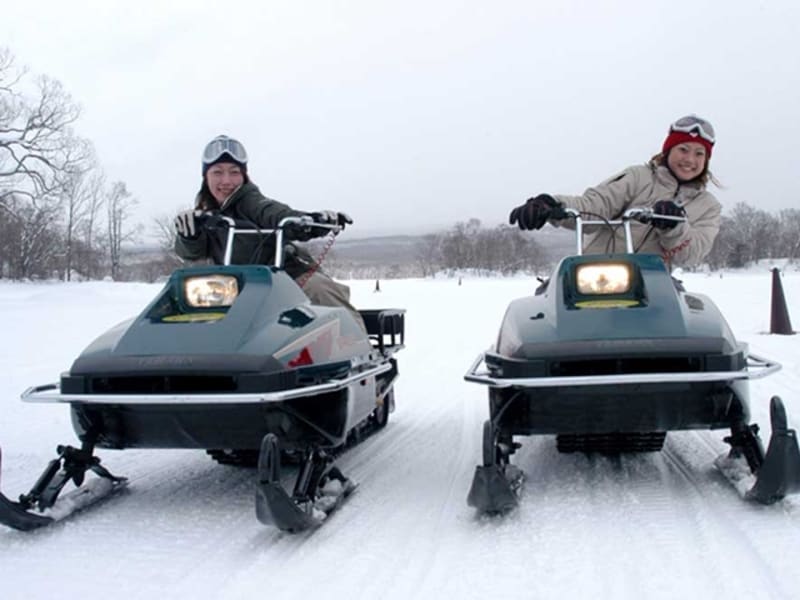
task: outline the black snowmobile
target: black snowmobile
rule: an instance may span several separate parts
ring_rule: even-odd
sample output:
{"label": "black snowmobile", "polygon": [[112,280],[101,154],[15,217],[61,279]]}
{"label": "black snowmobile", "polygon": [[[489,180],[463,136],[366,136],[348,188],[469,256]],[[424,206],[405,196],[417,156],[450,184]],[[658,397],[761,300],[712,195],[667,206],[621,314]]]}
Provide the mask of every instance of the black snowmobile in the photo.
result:
{"label": "black snowmobile", "polygon": [[[220,463],[257,464],[255,511],[259,521],[293,533],[317,526],[355,487],[333,463],[342,450],[385,425],[394,406],[393,388],[398,372],[394,354],[404,346],[404,309],[362,310],[366,333],[345,308],[312,305],[300,286],[283,269],[284,239],[320,226],[307,217],[284,219],[275,231],[252,230],[221,216],[211,216],[204,223],[227,243],[225,266],[195,266],[175,271],[160,294],[138,317],[114,327],[91,343],[56,384],[33,387],[21,394],[25,401],[68,403],[80,447],[62,446],[31,490],[15,502],[0,494],[0,522],[24,531],[47,525],[125,486],[125,479],[111,474],[94,455],[94,448],[203,448]],[[236,234],[261,235],[263,242],[276,244],[275,266],[229,265]],[[281,484],[281,459],[299,463],[296,483],[290,495]],[[71,480],[77,488],[59,498],[60,491]],[[99,475],[83,483],[87,470]]]}
{"label": "black snowmobile", "polygon": [[[668,431],[696,429],[730,429],[730,453],[717,461],[724,473],[723,461],[737,461],[755,482],[745,496],[769,504],[800,488],[800,456],[795,431],[788,429],[785,410],[777,395],[770,400],[772,434],[766,454],[758,436],[758,426],[749,422],[748,379],[763,377],[779,369],[781,365],[750,354],[746,345],[736,340],[719,310],[707,296],[686,292],[670,275],[661,256],[633,253],[630,222],[649,223],[653,215],[649,209],[631,209],[616,221],[584,220],[578,212],[567,209],[567,218],[575,218],[577,255],[564,258],[531,296],[515,300],[508,306],[495,345],[476,359],[464,379],[488,386],[490,418],[483,426],[483,463],[476,468],[467,503],[485,513],[502,513],[516,506],[524,474],[509,458],[521,446],[513,437],[554,433],[559,452],[610,453],[660,451]],[[598,255],[582,255],[583,226],[624,228],[627,252]]]}

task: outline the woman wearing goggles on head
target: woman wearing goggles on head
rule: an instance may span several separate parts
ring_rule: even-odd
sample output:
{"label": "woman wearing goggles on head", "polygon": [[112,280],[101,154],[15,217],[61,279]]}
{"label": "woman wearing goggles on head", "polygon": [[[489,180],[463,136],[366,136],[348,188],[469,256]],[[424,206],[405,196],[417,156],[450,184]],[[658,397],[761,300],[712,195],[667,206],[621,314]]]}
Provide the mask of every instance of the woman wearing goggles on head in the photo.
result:
{"label": "woman wearing goggles on head", "polygon": [[[211,140],[204,149],[202,159],[202,186],[195,199],[194,208],[181,212],[175,219],[176,238],[175,252],[184,259],[210,258],[220,265],[224,258],[224,243],[200,225],[200,216],[207,210],[236,220],[247,222],[256,228],[273,230],[284,217],[311,216],[315,222],[343,228],[353,221],[344,213],[328,210],[309,212],[292,209],[287,205],[264,196],[249,178],[247,169],[248,157],[245,148],[238,140],[222,135]],[[283,262],[287,273],[300,282],[312,303],[327,306],[343,306],[351,312],[358,323],[364,325],[360,314],[349,302],[349,288],[335,281],[322,271],[304,248],[293,246]],[[257,236],[244,236],[235,243],[231,262],[235,264],[272,264],[274,260],[274,246]],[[331,229],[313,228],[306,232],[306,237],[326,235]]]}
{"label": "woman wearing goggles on head", "polygon": [[[563,214],[561,209],[569,208],[601,218],[617,219],[630,207],[651,207],[655,215],[648,224],[632,223],[634,248],[638,252],[660,254],[671,264],[692,266],[700,263],[710,251],[720,228],[721,205],[706,188],[709,181],[717,183],[709,171],[709,162],[715,142],[715,131],[709,122],[694,114],[676,120],[670,127],[660,152],[644,165],[631,166],[578,196],[541,194],[512,210],[508,220],[522,229],[539,229],[551,218],[554,225],[575,227],[570,219],[558,220]],[[607,253],[626,246],[621,232],[602,227],[593,230],[584,251],[588,253]],[[683,221],[668,218],[683,217]]]}

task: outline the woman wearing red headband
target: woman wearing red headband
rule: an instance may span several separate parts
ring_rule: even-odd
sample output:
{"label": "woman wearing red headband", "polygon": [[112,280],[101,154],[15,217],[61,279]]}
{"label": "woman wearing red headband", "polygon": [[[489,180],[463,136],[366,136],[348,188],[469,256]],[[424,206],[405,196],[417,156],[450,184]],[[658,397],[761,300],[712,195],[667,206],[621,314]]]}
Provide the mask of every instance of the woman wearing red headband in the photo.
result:
{"label": "woman wearing red headband", "polygon": [[[709,162],[715,142],[715,131],[708,121],[693,114],[679,119],[672,124],[660,152],[646,164],[629,167],[597,186],[589,188],[580,196],[540,194],[510,212],[509,222],[523,229],[539,229],[551,218],[554,225],[575,226],[571,220],[556,220],[563,214],[562,209],[569,208],[601,218],[616,219],[626,210],[633,207],[651,207],[656,215],[647,225],[634,223],[633,232],[634,247],[637,252],[661,254],[670,264],[691,266],[700,263],[710,251],[720,228],[721,205],[706,188],[709,181],[715,181],[709,170]],[[610,253],[625,247],[621,231],[613,232],[608,226],[593,231],[585,249],[585,253]],[[658,215],[669,217],[686,217],[684,222],[658,218]]]}

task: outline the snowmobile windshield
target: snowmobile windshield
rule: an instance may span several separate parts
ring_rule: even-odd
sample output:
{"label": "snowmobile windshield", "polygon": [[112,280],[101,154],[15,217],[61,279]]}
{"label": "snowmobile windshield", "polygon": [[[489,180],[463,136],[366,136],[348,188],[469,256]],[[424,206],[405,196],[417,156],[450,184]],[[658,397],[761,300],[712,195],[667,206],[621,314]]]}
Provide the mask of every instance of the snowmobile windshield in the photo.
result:
{"label": "snowmobile windshield", "polygon": [[232,138],[225,136],[220,136],[209,142],[205,148],[203,154],[203,163],[207,165],[216,161],[224,154],[229,154],[237,163],[246,164],[248,159],[246,151],[243,145],[238,141]]}
{"label": "snowmobile windshield", "polygon": [[715,132],[712,125],[706,120],[694,115],[690,115],[679,119],[672,124],[670,128],[670,132],[693,133],[697,133],[704,139],[712,144],[715,144]]}

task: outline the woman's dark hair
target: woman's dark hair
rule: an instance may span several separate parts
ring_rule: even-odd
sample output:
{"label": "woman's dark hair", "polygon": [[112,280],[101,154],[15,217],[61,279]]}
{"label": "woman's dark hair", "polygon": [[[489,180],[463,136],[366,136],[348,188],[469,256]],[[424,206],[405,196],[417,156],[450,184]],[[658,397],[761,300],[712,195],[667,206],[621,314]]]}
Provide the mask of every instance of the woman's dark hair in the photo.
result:
{"label": "woman's dark hair", "polygon": [[219,208],[219,205],[211,193],[204,176],[201,188],[196,199],[196,208],[203,210],[215,210]]}

